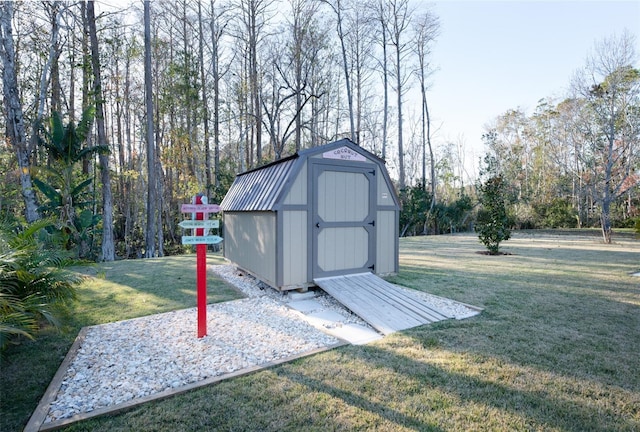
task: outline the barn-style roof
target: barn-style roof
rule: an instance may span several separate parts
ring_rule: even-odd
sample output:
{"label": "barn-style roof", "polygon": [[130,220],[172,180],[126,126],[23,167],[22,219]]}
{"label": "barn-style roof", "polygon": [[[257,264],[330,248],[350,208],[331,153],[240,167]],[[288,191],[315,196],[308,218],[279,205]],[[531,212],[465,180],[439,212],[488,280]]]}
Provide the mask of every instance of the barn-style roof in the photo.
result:
{"label": "barn-style roof", "polygon": [[288,158],[279,160],[273,163],[239,174],[238,175],[221,203],[221,207],[223,211],[272,211],[299,156],[296,154]]}
{"label": "barn-style roof", "polygon": [[[321,146],[302,150],[289,157],[276,161],[264,166],[238,174],[219,207],[224,211],[275,211],[279,201],[290,185],[289,180],[296,175],[306,158],[315,154],[346,146],[351,148],[358,152],[366,154],[369,158],[383,166],[385,162],[380,158],[355,144],[347,138]],[[395,197],[395,192],[391,186],[391,192]]]}

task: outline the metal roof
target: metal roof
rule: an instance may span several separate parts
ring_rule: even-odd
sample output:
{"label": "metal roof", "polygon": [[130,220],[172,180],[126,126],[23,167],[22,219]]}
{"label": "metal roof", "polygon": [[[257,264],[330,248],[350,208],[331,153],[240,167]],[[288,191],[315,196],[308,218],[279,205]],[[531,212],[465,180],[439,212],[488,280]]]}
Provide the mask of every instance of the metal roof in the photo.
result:
{"label": "metal roof", "polygon": [[301,166],[310,156],[344,146],[350,147],[355,151],[366,156],[373,162],[379,164],[382,173],[388,185],[395,204],[399,206],[399,201],[392,183],[384,166],[386,162],[372,153],[356,145],[346,138],[325,145],[299,151],[293,155],[258,168],[238,174],[219,207],[224,211],[276,211],[280,200],[293,180]]}
{"label": "metal roof", "polygon": [[275,211],[274,207],[281,193],[298,158],[297,154],[293,156],[273,163],[238,175],[220,205],[223,211]]}

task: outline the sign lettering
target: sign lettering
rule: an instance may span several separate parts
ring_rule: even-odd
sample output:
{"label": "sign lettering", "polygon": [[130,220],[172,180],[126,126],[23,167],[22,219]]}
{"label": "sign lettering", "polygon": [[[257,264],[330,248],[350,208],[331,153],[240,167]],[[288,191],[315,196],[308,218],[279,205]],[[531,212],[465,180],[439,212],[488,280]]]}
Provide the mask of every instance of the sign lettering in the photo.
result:
{"label": "sign lettering", "polygon": [[182,245],[204,244],[202,245],[211,244],[218,244],[222,242],[223,238],[219,236],[215,235],[210,235],[206,236],[182,236]]}
{"label": "sign lettering", "polygon": [[216,213],[220,211],[220,206],[216,204],[181,204],[181,213]]}
{"label": "sign lettering", "polygon": [[181,221],[178,225],[182,228],[187,229],[204,228],[208,229],[215,228],[219,228],[219,220],[214,219],[212,220],[185,220]]}
{"label": "sign lettering", "polygon": [[367,159],[361,154],[352,150],[345,146],[339,148],[325,152],[323,154],[323,158],[328,159],[334,159],[354,161],[366,162]]}

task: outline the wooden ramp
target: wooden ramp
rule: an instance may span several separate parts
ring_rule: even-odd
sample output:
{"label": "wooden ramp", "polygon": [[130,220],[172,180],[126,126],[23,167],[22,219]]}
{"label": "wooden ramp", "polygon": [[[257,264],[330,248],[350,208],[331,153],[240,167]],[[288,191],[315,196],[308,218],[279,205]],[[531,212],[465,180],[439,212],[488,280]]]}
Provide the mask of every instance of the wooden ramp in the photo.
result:
{"label": "wooden ramp", "polygon": [[377,330],[386,335],[398,331],[451,318],[445,314],[427,305],[416,295],[386,281],[371,273],[357,274],[314,279],[315,283],[326,292],[363,319]]}

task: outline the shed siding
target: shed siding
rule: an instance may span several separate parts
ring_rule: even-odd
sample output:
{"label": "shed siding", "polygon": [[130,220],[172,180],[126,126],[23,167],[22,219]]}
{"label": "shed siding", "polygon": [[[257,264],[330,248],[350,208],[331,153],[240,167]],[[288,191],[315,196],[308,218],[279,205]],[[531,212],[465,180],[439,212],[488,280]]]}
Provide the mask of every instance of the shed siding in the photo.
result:
{"label": "shed siding", "polygon": [[377,252],[376,273],[381,274],[394,273],[398,271],[396,267],[397,246],[396,237],[396,211],[377,211],[378,224],[377,241]]}
{"label": "shed siding", "polygon": [[395,200],[393,195],[388,186],[384,175],[377,175],[377,194],[378,198],[377,201],[377,205],[382,206],[396,206]]}
{"label": "shed siding", "polygon": [[294,180],[290,189],[286,197],[283,202],[286,205],[307,205],[307,163],[305,163],[298,174],[296,179]]}
{"label": "shed siding", "polygon": [[283,223],[283,260],[281,265],[283,265],[283,285],[288,286],[301,286],[307,283],[307,255],[308,251],[307,234],[307,211],[282,211]]}
{"label": "shed siding", "polygon": [[225,257],[244,269],[257,275],[270,285],[275,286],[276,276],[276,214],[272,212],[226,212],[225,217]]}

